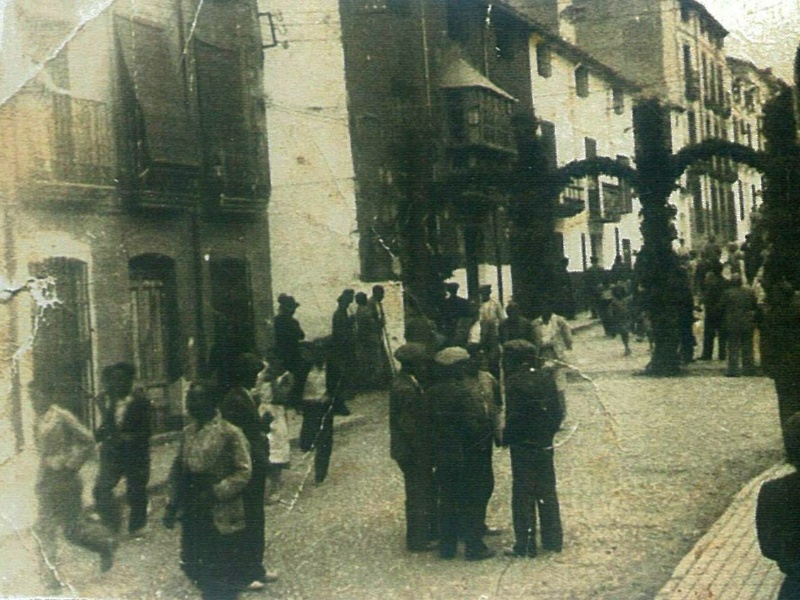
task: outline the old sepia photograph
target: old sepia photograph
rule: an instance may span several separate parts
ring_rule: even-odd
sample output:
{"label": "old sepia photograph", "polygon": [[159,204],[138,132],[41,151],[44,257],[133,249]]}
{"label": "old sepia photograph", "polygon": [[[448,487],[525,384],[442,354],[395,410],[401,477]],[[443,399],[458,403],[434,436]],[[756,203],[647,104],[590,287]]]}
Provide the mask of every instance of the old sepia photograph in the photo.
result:
{"label": "old sepia photograph", "polygon": [[113,600],[800,600],[800,31],[800,1],[792,0],[0,0],[0,598]]}

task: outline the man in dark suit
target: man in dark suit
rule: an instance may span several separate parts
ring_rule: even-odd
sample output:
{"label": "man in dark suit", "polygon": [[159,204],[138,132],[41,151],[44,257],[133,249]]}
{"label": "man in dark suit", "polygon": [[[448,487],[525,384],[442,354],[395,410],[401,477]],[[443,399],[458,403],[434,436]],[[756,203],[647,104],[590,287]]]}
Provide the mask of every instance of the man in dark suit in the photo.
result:
{"label": "man in dark suit", "polygon": [[130,363],[120,362],[104,368],[101,377],[104,390],[98,401],[101,414],[101,425],[95,432],[95,439],[101,443],[100,454],[100,468],[93,491],[97,511],[103,523],[115,533],[119,532],[122,522],[121,512],[113,491],[120,479],[125,477],[127,501],[130,507],[128,531],[135,538],[142,534],[147,522],[148,495],[147,490],[150,473],[150,446],[152,411],[150,402],[141,390],[133,390],[135,368]]}
{"label": "man in dark suit", "polygon": [[463,537],[466,547],[465,557],[469,560],[482,560],[495,555],[482,540],[485,533],[484,512],[485,491],[479,480],[481,473],[475,472],[474,465],[481,462],[484,453],[479,441],[481,432],[476,429],[471,409],[472,397],[465,381],[470,355],[465,349],[458,347],[448,347],[436,354],[435,359],[440,372],[440,380],[426,392],[433,412],[436,478],[439,486],[440,536],[439,554],[441,558],[450,559],[455,556],[459,534]]}
{"label": "man in dark suit", "polygon": [[251,477],[242,494],[245,514],[245,529],[241,544],[240,565],[243,579],[240,583],[247,590],[259,590],[264,588],[264,584],[277,580],[275,575],[267,572],[263,565],[265,542],[265,524],[264,509],[266,476],[269,463],[269,448],[267,435],[270,423],[269,419],[264,420],[260,417],[257,405],[250,392],[255,385],[257,376],[264,364],[253,354],[246,353],[238,356],[234,361],[230,378],[233,386],[225,396],[219,408],[222,418],[240,429],[248,440],[252,467]]}
{"label": "man in dark suit", "polygon": [[[796,470],[789,475],[764,483],[759,493],[756,512],[756,525],[759,543],[763,555],[775,561],[786,576],[779,591],[778,600],[787,600],[800,598],[800,474]],[[795,413],[787,422],[784,430],[786,438],[786,461],[797,469],[800,464],[800,413]]]}
{"label": "man in dark suit", "polygon": [[355,292],[351,289],[345,289],[337,300],[337,308],[332,317],[332,330],[330,343],[327,354],[326,377],[328,396],[333,399],[333,414],[345,416],[351,414],[346,404],[352,393],[353,383],[351,375],[355,358],[355,319],[348,313],[349,306],[353,303]]}
{"label": "man in dark suit", "polygon": [[391,458],[396,461],[404,476],[406,499],[406,547],[411,553],[428,550],[435,533],[434,522],[434,473],[433,450],[434,438],[431,408],[420,382],[424,375],[429,359],[427,348],[420,343],[409,343],[401,346],[394,355],[401,364],[401,370],[394,378],[390,388],[390,410],[389,417]]}
{"label": "man in dark suit", "polygon": [[281,293],[278,297],[278,313],[274,319],[274,329],[275,349],[278,357],[287,370],[294,376],[295,383],[289,402],[298,406],[308,372],[308,366],[301,356],[299,343],[305,339],[305,334],[294,314],[300,305],[293,296]]}
{"label": "man in dark suit", "polygon": [[536,347],[524,340],[514,340],[504,344],[504,362],[506,370],[506,423],[503,435],[503,445],[510,446],[512,475],[512,517],[516,543],[506,551],[507,556],[532,557],[536,555],[537,511],[541,527],[542,547],[546,550],[561,552],[563,537],[554,466],[553,439],[561,424],[563,415],[554,373],[546,368],[535,369],[537,362]]}

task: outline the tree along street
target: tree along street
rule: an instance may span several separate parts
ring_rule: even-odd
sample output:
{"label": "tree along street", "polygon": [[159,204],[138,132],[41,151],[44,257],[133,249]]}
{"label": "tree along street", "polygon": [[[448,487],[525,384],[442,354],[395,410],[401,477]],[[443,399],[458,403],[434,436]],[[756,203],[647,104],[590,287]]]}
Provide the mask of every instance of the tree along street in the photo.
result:
{"label": "tree along street", "polygon": [[[694,363],[685,376],[664,379],[634,376],[649,360],[645,344],[633,344],[633,357],[623,357],[620,340],[609,340],[598,327],[578,335],[571,360],[590,380],[572,377],[568,389],[568,418],[555,455],[565,536],[562,554],[545,553],[534,559],[507,558],[499,551],[513,542],[510,512],[511,483],[508,450],[494,450],[495,492],[489,506],[488,525],[503,528],[503,535],[486,539],[499,556],[479,563],[466,562],[461,554],[451,561],[440,560],[435,552],[411,555],[405,552],[402,478],[389,455],[386,394],[364,396],[352,403],[353,411],[365,415],[365,421],[336,434],[329,478],[317,488],[310,476],[292,509],[286,504],[267,507],[267,566],[280,572],[280,581],[269,585],[264,596],[283,598],[627,598],[652,598],[687,551],[720,514],[745,481],[781,459],[781,444],[773,382],[766,378],[725,378],[723,362]],[[78,595],[91,598],[199,598],[178,568],[178,531],[166,531],[160,524],[165,499],[160,495],[153,498],[150,531],[145,539],[123,541],[113,571],[100,576],[93,557],[84,551],[61,545],[62,577],[71,583]],[[283,499],[289,503],[310,463],[295,450],[291,471],[285,476]],[[33,581],[30,589],[13,590],[13,595],[42,593]]]}

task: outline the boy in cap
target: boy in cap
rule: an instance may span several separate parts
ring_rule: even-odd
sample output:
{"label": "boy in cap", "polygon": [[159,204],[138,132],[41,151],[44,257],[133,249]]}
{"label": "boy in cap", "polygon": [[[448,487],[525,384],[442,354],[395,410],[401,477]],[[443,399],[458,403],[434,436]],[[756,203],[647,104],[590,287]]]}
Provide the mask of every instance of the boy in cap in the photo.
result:
{"label": "boy in cap", "polygon": [[150,440],[152,428],[152,408],[149,400],[139,388],[134,390],[135,368],[131,363],[121,362],[104,367],[101,376],[104,390],[98,401],[101,414],[101,424],[95,432],[95,440],[100,443],[100,467],[93,491],[97,511],[103,523],[115,533],[119,532],[122,522],[122,515],[113,490],[122,478],[126,478],[126,498],[130,508],[128,531],[133,537],[139,537],[143,534],[147,521],[148,492],[147,488],[150,475]]}
{"label": "boy in cap", "polygon": [[395,356],[401,364],[401,369],[392,381],[389,400],[390,406],[389,420],[391,458],[396,461],[404,476],[406,499],[406,546],[411,553],[428,550],[435,535],[434,518],[434,494],[433,427],[431,409],[428,399],[424,394],[420,379],[424,378],[429,358],[426,346],[418,343],[406,343],[395,352]]}
{"label": "boy in cap", "polygon": [[437,481],[439,485],[440,531],[439,557],[450,559],[455,556],[459,533],[463,536],[466,546],[465,557],[469,560],[482,560],[495,555],[483,542],[484,528],[484,515],[482,511],[483,492],[475,480],[475,473],[471,466],[480,460],[479,433],[472,427],[469,412],[470,393],[465,381],[466,371],[470,356],[465,349],[458,347],[448,347],[436,354],[435,359],[440,372],[439,382],[430,388],[428,396],[433,412],[435,440],[435,461]]}
{"label": "boy in cap", "polygon": [[779,591],[778,600],[786,600],[800,598],[800,474],[796,470],[800,464],[800,411],[789,418],[785,426],[786,460],[796,469],[793,473],[763,484],[759,493],[756,512],[756,526],[760,548],[763,555],[777,562],[780,569],[786,576]]}
{"label": "boy in cap", "polygon": [[563,538],[554,467],[553,440],[563,418],[554,375],[550,369],[537,369],[537,348],[525,340],[513,340],[504,345],[504,358],[506,378],[506,423],[503,435],[503,444],[510,447],[512,474],[512,517],[516,543],[506,551],[507,555],[522,557],[536,557],[537,511],[541,527],[542,548],[559,553],[562,548]]}

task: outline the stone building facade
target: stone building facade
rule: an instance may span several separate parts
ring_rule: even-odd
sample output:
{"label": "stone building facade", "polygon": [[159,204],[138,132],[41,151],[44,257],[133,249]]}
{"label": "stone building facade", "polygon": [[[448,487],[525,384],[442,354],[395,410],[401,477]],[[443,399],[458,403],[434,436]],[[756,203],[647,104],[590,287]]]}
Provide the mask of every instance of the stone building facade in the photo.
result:
{"label": "stone building facade", "polygon": [[[117,0],[81,22],[81,5],[60,6],[43,16],[35,2],[19,2],[6,17],[6,26],[16,31],[18,45],[11,50],[28,57],[32,68],[0,109],[3,167],[0,171],[2,274],[12,286],[33,277],[52,277],[56,303],[43,311],[33,295],[20,295],[3,308],[4,365],[14,365],[2,389],[4,440],[14,440],[3,456],[31,444],[32,413],[28,401],[28,384],[33,380],[61,399],[87,424],[95,419],[94,401],[102,366],[125,359],[137,365],[138,380],[155,404],[158,430],[179,426],[186,378],[207,374],[211,348],[262,349],[267,343],[267,320],[272,314],[268,228],[265,209],[269,195],[269,173],[262,88],[262,49],[255,2],[206,3],[200,12],[197,0]],[[44,22],[54,34],[46,52],[36,44],[35,30]]]}

